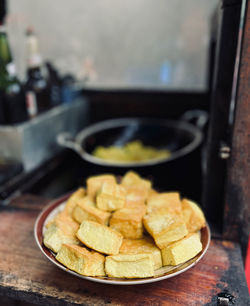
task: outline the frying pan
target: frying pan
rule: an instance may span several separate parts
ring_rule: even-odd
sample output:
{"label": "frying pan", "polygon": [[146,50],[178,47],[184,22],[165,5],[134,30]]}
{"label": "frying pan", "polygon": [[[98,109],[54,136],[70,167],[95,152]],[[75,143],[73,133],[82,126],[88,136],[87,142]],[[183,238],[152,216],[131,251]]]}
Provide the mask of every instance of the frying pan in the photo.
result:
{"label": "frying pan", "polygon": [[[113,173],[117,175],[122,175],[129,170],[134,170],[142,175],[154,180],[155,185],[159,188],[166,190],[179,190],[186,195],[192,195],[194,190],[200,185],[200,148],[203,138],[203,132],[200,128],[183,120],[196,119],[197,125],[202,126],[206,120],[206,112],[196,110],[184,114],[182,120],[168,120],[145,118],[128,118],[114,119],[101,122],[92,125],[79,132],[74,139],[67,133],[60,134],[57,139],[59,144],[64,147],[72,149],[80,155],[91,168],[91,175],[99,173]],[[171,153],[170,157],[139,162],[120,163],[104,160],[96,157],[91,154],[97,146],[122,146],[134,140],[141,140],[144,145],[148,146],[152,146],[158,149],[168,149]],[[192,193],[187,191],[193,188]]]}

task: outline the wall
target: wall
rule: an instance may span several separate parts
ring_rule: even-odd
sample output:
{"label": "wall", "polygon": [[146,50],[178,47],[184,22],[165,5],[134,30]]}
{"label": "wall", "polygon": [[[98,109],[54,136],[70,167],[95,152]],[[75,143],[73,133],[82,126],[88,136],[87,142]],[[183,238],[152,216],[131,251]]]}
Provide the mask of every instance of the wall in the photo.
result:
{"label": "wall", "polygon": [[50,59],[59,68],[61,73],[72,73],[81,81],[88,75],[89,80],[86,84],[90,87],[115,88],[140,88],[202,90],[206,88],[207,78],[206,71],[207,67],[210,24],[211,16],[219,0],[156,0],[133,0],[128,1],[116,0],[52,0],[32,0],[9,0],[9,13],[8,22],[11,44],[20,75],[23,79],[26,65],[25,44],[25,38],[24,33],[27,26],[33,26],[39,37],[40,47],[44,59]]}

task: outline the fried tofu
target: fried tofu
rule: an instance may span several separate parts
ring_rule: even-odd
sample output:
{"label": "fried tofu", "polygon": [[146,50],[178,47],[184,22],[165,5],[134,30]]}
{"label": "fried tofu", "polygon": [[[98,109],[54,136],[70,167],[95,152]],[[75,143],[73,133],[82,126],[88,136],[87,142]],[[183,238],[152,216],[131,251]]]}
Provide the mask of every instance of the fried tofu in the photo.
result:
{"label": "fried tofu", "polygon": [[146,199],[147,199],[152,186],[151,182],[148,180],[142,178],[136,173],[132,171],[128,171],[123,177],[121,182],[122,186],[124,186],[128,192],[130,192],[137,189],[138,190],[141,192],[145,200]]}
{"label": "fried tofu", "polygon": [[110,220],[110,227],[116,230],[122,234],[124,238],[130,238],[135,239],[142,238],[143,236],[143,226],[142,219],[146,212],[146,207],[145,204],[143,208],[143,206],[138,206],[134,208],[125,208],[118,210],[114,212]]}
{"label": "fried tofu", "polygon": [[115,183],[105,182],[104,182],[96,198],[96,206],[100,209],[106,211],[115,211],[115,210],[123,208],[125,204],[126,198],[126,192],[124,188],[120,185]]}
{"label": "fried tofu", "polygon": [[126,201],[124,207],[125,208],[133,209],[134,208],[141,207],[145,208],[145,212],[147,209],[145,203],[144,205],[144,200],[143,202],[141,201],[135,201],[126,199]]}
{"label": "fried tofu", "polygon": [[131,187],[132,186],[140,186],[145,188],[149,190],[150,188],[151,190],[151,182],[148,180],[142,178],[136,173],[132,171],[128,171],[123,177],[121,183],[122,185],[127,187],[127,186]]}
{"label": "fried tofu", "polygon": [[178,241],[172,243],[165,248],[161,250],[162,253],[163,265],[174,265],[174,266],[185,262],[197,255],[202,249],[202,245],[200,239],[200,237],[198,233],[193,233],[189,234],[184,238]]}
{"label": "fried tofu", "polygon": [[53,222],[57,227],[58,227],[63,230],[63,232],[74,235],[78,229],[79,228],[79,224],[67,213],[68,212],[64,210],[57,214],[55,218],[46,224],[47,229]]}
{"label": "fried tofu", "polygon": [[104,225],[92,221],[84,220],[81,225],[76,235],[81,242],[90,248],[105,254],[115,255],[119,253],[119,250],[122,243],[123,237],[120,233]]}
{"label": "fried tofu", "polygon": [[148,254],[120,254],[113,256],[107,256],[105,263],[105,270],[107,275],[111,277],[128,278],[143,278],[150,277],[154,276],[154,263],[152,257]]}
{"label": "fried tofu", "polygon": [[155,195],[151,195],[148,200],[147,203],[147,211],[150,212],[156,210],[160,208],[165,208],[177,213],[181,213],[182,211],[182,204],[180,198],[180,194],[177,192],[169,192],[165,193],[159,193]]}
{"label": "fried tofu", "polygon": [[126,198],[128,201],[141,202],[142,202],[144,205],[148,197],[149,192],[147,188],[145,188],[142,186],[124,186],[124,187],[126,190]]}
{"label": "fried tofu", "polygon": [[205,217],[202,211],[197,204],[187,199],[183,199],[182,202],[182,208],[184,221],[188,230],[190,233],[195,232],[199,230],[203,227],[205,227],[206,222]]}
{"label": "fried tofu", "polygon": [[156,191],[156,190],[152,188],[149,190],[148,197],[149,198],[152,196],[154,196],[160,193]]}
{"label": "fried tofu", "polygon": [[82,205],[90,207],[95,207],[95,205],[96,207],[95,202],[92,197],[88,196],[86,196],[82,198],[77,200],[76,203],[76,205]]}
{"label": "fried tofu", "polygon": [[68,213],[70,215],[71,215],[74,208],[76,204],[76,201],[79,199],[83,198],[85,196],[85,192],[86,193],[84,188],[80,188],[72,194],[68,199],[65,206],[64,211]]}
{"label": "fried tofu", "polygon": [[47,222],[45,226],[46,226],[47,229],[52,223],[61,224],[63,226],[64,222],[65,224],[65,226],[70,229],[72,228],[73,230],[75,227],[75,231],[77,230],[79,226],[73,219],[69,213],[64,209],[64,210],[58,213],[54,218]]}
{"label": "fried tofu", "polygon": [[44,236],[43,242],[46,247],[50,249],[54,252],[57,253],[61,247],[61,245],[65,243],[68,244],[80,244],[80,242],[72,231],[73,230],[67,231],[67,226],[64,227],[55,223],[51,223],[47,230],[45,231]]}
{"label": "fried tofu", "polygon": [[75,207],[73,211],[72,216],[78,223],[82,223],[83,220],[91,220],[100,223],[100,224],[107,225],[111,214],[108,212],[103,211],[95,207],[95,204],[92,199],[89,196],[84,198],[77,201],[77,205]]}
{"label": "fried tofu", "polygon": [[87,194],[94,199],[95,199],[97,193],[100,189],[105,181],[106,182],[107,182],[115,184],[116,182],[115,176],[113,175],[105,174],[107,175],[101,175],[93,176],[87,179],[86,184],[87,182]]}
{"label": "fried tofu", "polygon": [[56,257],[56,259],[68,268],[82,275],[89,276],[105,276],[104,267],[105,257],[97,252],[87,250],[86,248],[75,245],[67,244],[63,244],[60,249]]}
{"label": "fried tofu", "polygon": [[141,177],[133,171],[129,171],[122,177],[121,182],[117,183],[115,176],[110,174],[93,176],[87,179],[87,189],[80,188],[70,196],[63,210],[45,224],[47,228],[43,236],[43,244],[57,254],[56,259],[69,269],[83,275],[96,277],[103,276],[132,279],[158,276],[177,265],[184,263],[193,258],[202,251],[201,233],[200,229],[206,225],[204,214],[197,204],[187,199],[181,199],[179,192],[168,192],[160,193],[153,189],[150,181]]}
{"label": "fried tofu", "polygon": [[120,254],[140,254],[144,253],[151,254],[154,262],[154,269],[158,269],[162,267],[162,260],[161,253],[160,249],[156,246],[152,238],[150,237],[145,237],[141,239],[124,239],[121,246],[120,250]]}
{"label": "fried tofu", "polygon": [[147,191],[144,190],[146,189],[135,188],[137,187],[132,187],[128,189],[126,189],[126,197],[125,208],[134,208],[138,206],[143,206],[145,208]]}
{"label": "fried tofu", "polygon": [[66,210],[64,210],[57,214],[55,218],[51,220],[46,224],[46,228],[47,228],[44,234],[44,240],[43,238],[44,245],[50,249],[54,252],[57,253],[60,248],[62,243],[67,243],[78,244],[80,243],[76,236],[75,235],[77,231],[79,228],[79,224],[75,221],[71,217]]}
{"label": "fried tofu", "polygon": [[187,235],[188,233],[186,226],[183,219],[182,215],[171,212],[167,209],[162,208],[147,215],[143,219],[143,223],[148,233],[153,237],[155,242],[157,246],[161,249],[165,247],[172,242],[180,239]]}

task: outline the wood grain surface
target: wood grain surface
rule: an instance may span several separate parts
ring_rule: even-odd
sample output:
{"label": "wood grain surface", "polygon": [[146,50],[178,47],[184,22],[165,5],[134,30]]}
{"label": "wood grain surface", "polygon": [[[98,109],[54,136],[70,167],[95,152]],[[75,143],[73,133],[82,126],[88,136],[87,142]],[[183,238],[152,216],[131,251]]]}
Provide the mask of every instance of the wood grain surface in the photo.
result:
{"label": "wood grain surface", "polygon": [[153,305],[217,305],[217,295],[223,292],[229,293],[233,298],[235,305],[248,305],[248,293],[245,280],[240,250],[237,244],[225,241],[213,240],[206,255],[197,265],[184,273],[173,278],[155,283],[135,286],[120,286],[101,284],[83,280],[66,273],[48,261],[38,248],[34,240],[33,229],[36,218],[40,210],[42,200],[38,201],[38,207],[26,196],[18,201],[21,207],[25,206],[25,209],[2,208],[0,212],[0,294],[13,298],[42,305]]}

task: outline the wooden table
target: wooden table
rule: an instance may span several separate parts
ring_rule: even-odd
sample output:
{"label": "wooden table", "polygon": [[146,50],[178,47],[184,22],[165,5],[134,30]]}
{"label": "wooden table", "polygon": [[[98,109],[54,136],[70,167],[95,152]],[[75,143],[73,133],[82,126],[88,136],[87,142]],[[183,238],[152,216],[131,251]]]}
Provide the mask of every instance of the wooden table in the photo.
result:
{"label": "wooden table", "polygon": [[[246,284],[239,245],[235,243],[213,239],[207,253],[201,261],[194,267],[182,274],[173,278],[150,284],[131,286],[118,286],[101,284],[83,280],[66,273],[50,263],[40,251],[35,242],[33,234],[34,222],[39,212],[48,201],[38,197],[26,195],[13,202],[11,206],[1,209],[0,214],[0,294],[16,299],[43,305],[155,305],[217,305],[220,293],[227,293],[230,301],[227,305],[249,305],[249,296]],[[220,297],[219,299],[223,304],[226,300]]]}

